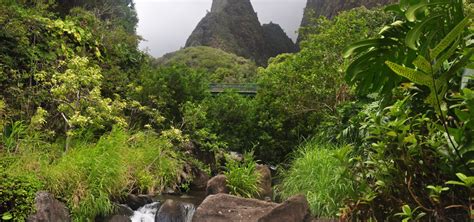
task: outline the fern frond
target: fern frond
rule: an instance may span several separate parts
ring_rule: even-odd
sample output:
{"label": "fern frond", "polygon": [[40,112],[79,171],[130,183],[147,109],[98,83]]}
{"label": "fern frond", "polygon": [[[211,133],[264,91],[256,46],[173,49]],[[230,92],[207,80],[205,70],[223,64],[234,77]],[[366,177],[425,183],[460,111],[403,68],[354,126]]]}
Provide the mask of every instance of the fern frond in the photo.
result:
{"label": "fern frond", "polygon": [[385,64],[393,71],[398,75],[399,75],[417,84],[422,85],[428,86],[432,85],[431,82],[431,77],[424,73],[420,71],[399,65],[390,61],[386,61]]}
{"label": "fern frond", "polygon": [[430,74],[432,74],[432,70],[430,62],[425,58],[423,56],[419,55],[413,62],[413,66],[414,65],[419,69],[425,73]]}
{"label": "fern frond", "polygon": [[456,51],[460,42],[461,38],[457,38],[456,42],[452,45],[450,49],[444,53],[441,57],[437,59],[433,67],[433,71],[434,73],[438,72],[446,60],[448,60]]}
{"label": "fern frond", "polygon": [[438,57],[441,53],[442,52],[451,45],[451,43],[455,41],[459,35],[461,35],[465,28],[466,27],[471,23],[471,15],[466,17],[453,28],[446,36],[446,37],[442,39],[440,43],[431,51],[430,55],[432,59],[434,59]]}

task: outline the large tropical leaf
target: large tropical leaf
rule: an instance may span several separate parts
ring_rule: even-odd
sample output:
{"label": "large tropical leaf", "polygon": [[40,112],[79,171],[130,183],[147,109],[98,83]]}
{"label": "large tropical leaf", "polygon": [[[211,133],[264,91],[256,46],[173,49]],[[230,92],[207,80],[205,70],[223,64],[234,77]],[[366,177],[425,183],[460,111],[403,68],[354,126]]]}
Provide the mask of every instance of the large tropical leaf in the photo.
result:
{"label": "large tropical leaf", "polygon": [[391,39],[377,38],[379,39],[372,39],[360,41],[348,46],[344,51],[343,54],[344,58],[347,58],[354,54],[358,52],[364,51],[370,48],[375,47],[379,47],[393,45],[397,42]]}
{"label": "large tropical leaf", "polygon": [[421,36],[425,33],[422,32],[427,29],[431,25],[433,24],[432,22],[437,20],[438,19],[443,15],[440,14],[436,14],[425,19],[420,23],[419,23],[412,29],[408,32],[406,37],[405,40],[406,45],[410,48],[414,50],[417,50],[418,48],[417,44]]}
{"label": "large tropical leaf", "polygon": [[470,15],[466,17],[453,28],[438,44],[431,52],[430,55],[432,59],[435,59],[446,49],[462,34],[464,30],[471,22],[472,15]]}
{"label": "large tropical leaf", "polygon": [[414,5],[409,7],[405,13],[405,15],[408,21],[413,22],[417,20],[416,15],[421,11],[425,10],[429,7],[435,6],[444,5],[449,3],[449,1],[434,2],[430,3],[426,0],[423,0],[417,4]]}

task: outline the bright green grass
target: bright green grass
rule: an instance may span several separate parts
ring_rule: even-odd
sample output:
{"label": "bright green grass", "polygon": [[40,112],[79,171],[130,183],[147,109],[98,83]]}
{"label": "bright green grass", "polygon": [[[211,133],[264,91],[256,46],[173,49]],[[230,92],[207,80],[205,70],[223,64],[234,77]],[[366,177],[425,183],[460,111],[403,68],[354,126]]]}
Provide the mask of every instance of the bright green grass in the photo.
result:
{"label": "bright green grass", "polygon": [[316,216],[321,217],[336,217],[340,207],[344,206],[344,200],[355,193],[353,184],[347,171],[347,154],[350,147],[339,148],[326,145],[321,145],[315,141],[311,141],[300,147],[294,154],[294,159],[289,170],[282,173],[283,177],[282,183],[279,188],[283,197],[286,198],[296,194],[305,194],[310,205],[311,212]]}
{"label": "bright green grass", "polygon": [[[176,151],[169,138],[150,132],[141,132],[133,134],[121,129],[115,129],[103,136],[95,143],[86,142],[76,143],[65,153],[57,154],[52,145],[50,151],[30,151],[13,155],[9,163],[7,158],[0,158],[0,166],[7,165],[6,171],[13,175],[22,175],[26,173],[34,173],[47,190],[66,203],[71,212],[74,221],[93,221],[97,215],[106,215],[114,209],[111,199],[116,199],[130,192],[148,193],[152,194],[161,192],[165,187],[174,187],[180,182],[184,159],[183,155]],[[27,147],[31,144],[22,144],[21,146]]]}
{"label": "bright green grass", "polygon": [[243,162],[238,162],[227,157],[227,164],[226,162],[227,171],[223,173],[227,176],[227,186],[230,190],[231,194],[248,198],[252,198],[258,196],[259,191],[260,192],[258,184],[260,175],[256,171],[256,162],[253,157],[253,153],[245,153]]}

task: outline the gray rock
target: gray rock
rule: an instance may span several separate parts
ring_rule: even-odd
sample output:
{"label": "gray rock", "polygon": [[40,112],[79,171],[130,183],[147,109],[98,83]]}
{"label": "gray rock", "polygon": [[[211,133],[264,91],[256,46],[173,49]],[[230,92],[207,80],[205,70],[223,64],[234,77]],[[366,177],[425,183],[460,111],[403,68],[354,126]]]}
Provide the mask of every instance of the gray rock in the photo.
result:
{"label": "gray rock", "polygon": [[137,195],[129,194],[120,202],[127,205],[134,211],[147,204],[149,204],[153,202],[152,198],[148,196],[144,195]]}
{"label": "gray rock", "polygon": [[225,194],[209,195],[197,209],[193,218],[193,222],[228,222],[232,221],[259,222],[309,222],[313,220],[310,214],[308,202],[303,195],[295,196],[290,198],[282,204],[278,204],[255,199],[248,199]]}
{"label": "gray rock", "polygon": [[208,182],[210,178],[208,174],[200,169],[196,167],[193,167],[192,171],[193,177],[193,179],[191,183],[191,189],[200,191],[205,190],[207,186],[207,182]]}
{"label": "gray rock", "polygon": [[155,217],[155,221],[164,222],[186,222],[186,214],[185,209],[183,204],[179,202],[174,200],[168,199],[162,205],[157,213]]}
{"label": "gray rock", "polygon": [[129,222],[131,221],[130,217],[134,214],[134,212],[131,208],[124,204],[116,204],[114,205],[115,209],[114,212],[112,214],[105,216],[100,216],[95,219],[96,222]]}
{"label": "gray rock", "polygon": [[259,218],[267,214],[278,205],[277,204],[254,199],[247,199],[226,194],[209,195],[197,209],[192,220],[194,222],[229,222],[234,221],[257,222]]}
{"label": "gray rock", "polygon": [[68,210],[65,204],[61,202],[54,198],[54,196],[46,192],[39,192],[36,194],[35,201],[36,213],[28,217],[27,221],[30,222],[67,222],[71,221],[70,215]]}
{"label": "gray rock", "polygon": [[104,221],[107,222],[131,222],[131,221],[130,217],[122,215],[115,215],[111,217]]}
{"label": "gray rock", "polygon": [[209,180],[207,183],[206,192],[207,195],[212,195],[222,193],[228,194],[229,192],[229,190],[227,186],[227,179],[225,175],[217,175]]}
{"label": "gray rock", "polygon": [[299,195],[288,198],[288,200],[281,204],[276,207],[260,218],[257,222],[309,222],[312,220],[311,215],[309,209],[309,205],[304,195]]}
{"label": "gray rock", "polygon": [[258,172],[260,176],[259,181],[259,195],[260,199],[271,200],[273,196],[271,171],[268,166],[258,164],[256,167],[256,171]]}

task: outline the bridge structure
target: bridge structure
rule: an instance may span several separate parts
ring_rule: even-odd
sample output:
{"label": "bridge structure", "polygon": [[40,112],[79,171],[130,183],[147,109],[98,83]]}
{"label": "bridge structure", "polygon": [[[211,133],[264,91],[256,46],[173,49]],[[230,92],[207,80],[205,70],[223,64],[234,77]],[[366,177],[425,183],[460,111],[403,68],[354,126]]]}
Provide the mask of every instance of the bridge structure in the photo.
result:
{"label": "bridge structure", "polygon": [[213,83],[209,86],[211,94],[215,95],[221,93],[228,91],[234,91],[240,94],[250,96],[254,96],[257,94],[258,88],[258,84],[250,83],[237,84],[219,83]]}

